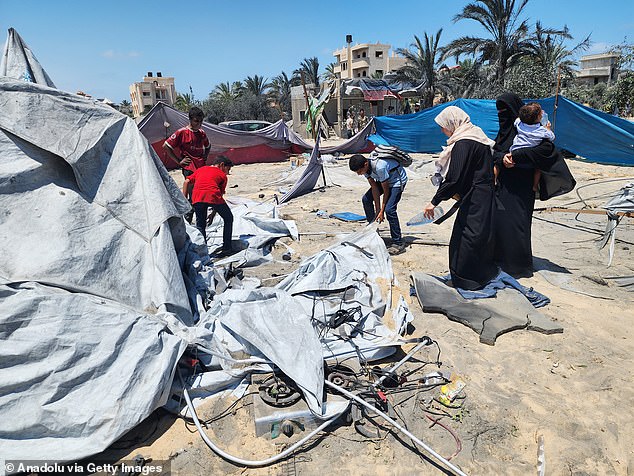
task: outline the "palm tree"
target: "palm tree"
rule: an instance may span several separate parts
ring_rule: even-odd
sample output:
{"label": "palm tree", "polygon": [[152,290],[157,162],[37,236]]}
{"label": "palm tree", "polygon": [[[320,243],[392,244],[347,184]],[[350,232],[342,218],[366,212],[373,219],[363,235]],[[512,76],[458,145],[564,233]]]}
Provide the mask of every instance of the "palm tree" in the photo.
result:
{"label": "palm tree", "polygon": [[252,77],[247,77],[244,82],[244,90],[249,93],[256,97],[260,97],[265,95],[266,91],[270,85],[267,79],[256,74]]}
{"label": "palm tree", "polygon": [[321,75],[323,80],[327,82],[330,81],[337,79],[337,75],[335,72],[336,63],[332,63],[328,64],[325,69],[325,72]]}
{"label": "palm tree", "polygon": [[555,82],[559,70],[564,77],[573,78],[575,73],[574,68],[577,64],[573,57],[578,53],[587,49],[590,45],[590,34],[582,41],[570,49],[565,46],[564,41],[572,38],[566,26],[561,30],[547,29],[542,27],[541,23],[537,20],[532,40],[532,44],[528,45],[527,49],[529,56],[553,78],[553,82]]}
{"label": "palm tree", "polygon": [[240,95],[240,91],[236,90],[235,85],[228,82],[217,84],[212,92],[212,96],[216,99],[226,101],[234,100]]}
{"label": "palm tree", "polygon": [[197,105],[197,104],[192,93],[188,93],[182,94],[178,93],[174,105],[175,108],[183,112],[188,112],[192,107]]}
{"label": "palm tree", "polygon": [[270,97],[273,98],[283,111],[290,113],[291,111],[291,81],[285,72],[283,72],[276,76],[271,80],[269,92]]}
{"label": "palm tree", "polygon": [[314,84],[315,88],[318,88],[320,84],[319,75],[319,62],[317,56],[312,58],[307,58],[303,59],[298,69],[294,70],[293,74],[294,78],[300,79],[303,72],[305,84],[310,84],[310,83]]}
{"label": "palm tree", "polygon": [[490,34],[489,38],[466,36],[456,39],[442,49],[443,59],[453,56],[457,58],[461,55],[474,55],[479,63],[487,62],[494,67],[495,79],[499,84],[503,84],[505,73],[519,58],[526,54],[531,41],[527,40],[529,32],[527,20],[518,20],[529,0],[477,0],[476,2],[467,4],[459,14],[455,15],[453,19],[454,23],[461,20],[473,20],[481,24]]}
{"label": "palm tree", "polygon": [[245,87],[242,81],[234,81],[232,84],[232,89],[236,95],[236,97],[240,97],[245,91]]}
{"label": "palm tree", "polygon": [[407,64],[398,70],[396,74],[397,79],[403,80],[415,83],[425,81],[425,91],[423,99],[423,107],[432,107],[437,83],[437,77],[436,68],[440,60],[438,46],[442,30],[441,28],[434,36],[428,36],[425,31],[423,43],[418,36],[414,36],[415,41],[410,46],[410,48],[400,48],[395,51],[407,59]]}

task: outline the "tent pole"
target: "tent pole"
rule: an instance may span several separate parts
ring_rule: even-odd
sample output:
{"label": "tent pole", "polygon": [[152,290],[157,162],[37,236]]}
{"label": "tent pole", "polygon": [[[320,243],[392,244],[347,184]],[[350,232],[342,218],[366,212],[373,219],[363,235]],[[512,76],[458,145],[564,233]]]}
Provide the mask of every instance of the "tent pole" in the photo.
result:
{"label": "tent pole", "polygon": [[558,103],[561,81],[561,64],[558,68],[557,82],[555,98],[553,114],[552,123],[552,128],[553,134],[555,130],[556,116],[556,115],[558,107]]}

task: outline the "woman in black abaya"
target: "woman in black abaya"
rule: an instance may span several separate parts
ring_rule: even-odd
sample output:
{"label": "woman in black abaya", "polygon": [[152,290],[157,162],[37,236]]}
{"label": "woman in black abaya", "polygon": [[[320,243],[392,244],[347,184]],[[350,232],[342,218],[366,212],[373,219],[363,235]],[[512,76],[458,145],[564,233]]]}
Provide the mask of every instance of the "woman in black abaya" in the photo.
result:
{"label": "woman in black abaya", "polygon": [[495,228],[495,260],[502,270],[517,278],[533,276],[531,234],[532,217],[535,201],[535,193],[533,189],[533,180],[535,167],[543,171],[540,183],[540,199],[545,200],[572,190],[576,184],[561,155],[552,142],[546,140],[537,146],[515,150],[512,155],[508,153],[516,134],[514,121],[519,115],[519,108],[525,103],[514,93],[505,93],[498,97],[496,104],[500,126],[494,147],[494,160],[499,169],[498,181],[496,191],[499,207],[496,213]]}
{"label": "woman in black abaya", "polygon": [[424,210],[426,216],[433,217],[435,207],[442,201],[452,198],[457,199],[458,210],[449,245],[449,266],[453,287],[469,290],[475,290],[483,287],[498,274],[498,269],[493,260],[494,206],[493,167],[491,149],[493,143],[480,128],[472,124],[468,115],[456,106],[448,106],[434,120],[449,138],[447,144],[436,163],[438,170],[444,177],[435,195]]}

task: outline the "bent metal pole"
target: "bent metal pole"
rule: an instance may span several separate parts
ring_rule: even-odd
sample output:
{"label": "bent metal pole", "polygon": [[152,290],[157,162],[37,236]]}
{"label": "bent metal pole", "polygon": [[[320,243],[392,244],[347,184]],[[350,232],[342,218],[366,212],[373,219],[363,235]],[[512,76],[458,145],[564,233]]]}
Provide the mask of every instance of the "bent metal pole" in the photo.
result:
{"label": "bent metal pole", "polygon": [[454,474],[460,476],[468,476],[464,472],[444,458],[402,426],[392,419],[386,414],[372,405],[364,401],[364,400],[341,387],[325,379],[324,383],[349,398],[361,404],[370,410],[376,413],[390,423],[401,432],[410,438],[436,460],[442,464]]}

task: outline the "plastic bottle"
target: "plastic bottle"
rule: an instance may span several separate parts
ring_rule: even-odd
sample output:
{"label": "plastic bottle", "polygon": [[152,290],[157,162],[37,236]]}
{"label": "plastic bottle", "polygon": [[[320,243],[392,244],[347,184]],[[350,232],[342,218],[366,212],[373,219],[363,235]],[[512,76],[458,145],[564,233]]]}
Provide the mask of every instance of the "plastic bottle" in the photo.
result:
{"label": "plastic bottle", "polygon": [[407,226],[413,226],[424,225],[435,221],[444,215],[444,211],[440,206],[436,206],[434,210],[434,215],[432,219],[424,217],[424,212],[419,213],[413,217],[407,222]]}

